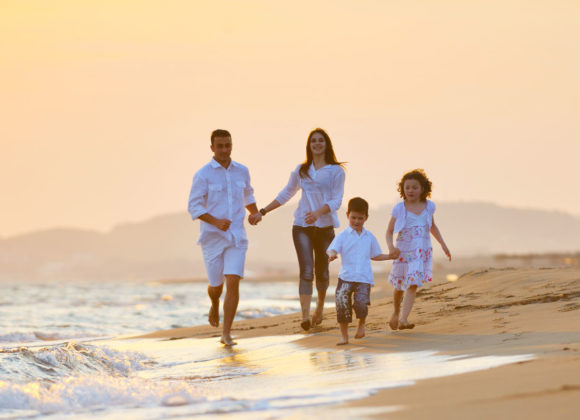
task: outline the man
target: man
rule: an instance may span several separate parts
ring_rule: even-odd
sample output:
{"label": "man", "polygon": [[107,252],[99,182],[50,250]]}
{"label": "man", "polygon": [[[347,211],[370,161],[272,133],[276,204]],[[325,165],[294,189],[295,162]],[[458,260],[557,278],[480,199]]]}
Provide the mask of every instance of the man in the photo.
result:
{"label": "man", "polygon": [[201,245],[209,282],[208,291],[211,303],[208,319],[211,326],[219,327],[219,306],[225,276],[226,292],[223,306],[224,312],[222,336],[220,342],[227,346],[236,345],[231,336],[231,328],[237,309],[239,298],[239,282],[244,274],[245,259],[248,243],[244,226],[245,208],[250,212],[248,219],[251,225],[255,225],[261,221],[262,216],[258,209],[254,198],[248,168],[232,160],[230,156],[232,151],[232,140],[229,131],[219,129],[212,132],[211,139],[212,160],[195,174],[189,198],[188,210],[193,220],[201,219],[200,236],[197,244]]}

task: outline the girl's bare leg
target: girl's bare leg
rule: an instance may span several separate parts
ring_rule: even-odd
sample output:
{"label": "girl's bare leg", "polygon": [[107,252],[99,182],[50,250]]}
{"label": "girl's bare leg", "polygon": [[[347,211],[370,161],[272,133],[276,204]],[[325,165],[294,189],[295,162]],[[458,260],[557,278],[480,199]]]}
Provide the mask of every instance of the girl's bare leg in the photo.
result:
{"label": "girl's bare leg", "polygon": [[401,308],[401,302],[403,298],[404,292],[400,290],[395,289],[393,293],[393,302],[394,308],[392,316],[389,322],[389,325],[392,330],[396,330],[398,327],[400,310]]}
{"label": "girl's bare leg", "polygon": [[402,306],[401,314],[399,322],[399,330],[401,326],[408,328],[412,328],[415,324],[409,324],[408,317],[413,307],[416,295],[417,286],[411,286],[405,291]]}

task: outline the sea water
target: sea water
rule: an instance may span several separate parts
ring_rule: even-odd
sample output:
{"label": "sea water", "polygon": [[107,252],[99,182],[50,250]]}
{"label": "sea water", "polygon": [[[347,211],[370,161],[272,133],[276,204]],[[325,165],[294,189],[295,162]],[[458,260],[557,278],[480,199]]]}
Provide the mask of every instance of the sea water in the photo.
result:
{"label": "sea water", "polygon": [[[95,418],[152,419],[175,417],[203,419],[226,415],[230,418],[248,419],[297,418],[319,412],[336,418],[363,418],[368,409],[341,411],[336,408],[340,403],[368,396],[380,389],[412,385],[416,380],[472,371],[530,359],[531,355],[473,357],[441,355],[435,350],[404,353],[369,352],[354,345],[341,349],[305,348],[297,341],[302,335],[247,338],[231,349],[218,345],[216,338],[168,340],[135,339],[119,340],[116,336],[148,332],[158,329],[187,326],[206,323],[208,306],[204,283],[148,284],[118,284],[4,285],[0,307],[0,418]],[[295,283],[258,283],[244,282],[239,317],[267,316],[299,311]],[[399,407],[381,407],[381,411],[395,410]]]}

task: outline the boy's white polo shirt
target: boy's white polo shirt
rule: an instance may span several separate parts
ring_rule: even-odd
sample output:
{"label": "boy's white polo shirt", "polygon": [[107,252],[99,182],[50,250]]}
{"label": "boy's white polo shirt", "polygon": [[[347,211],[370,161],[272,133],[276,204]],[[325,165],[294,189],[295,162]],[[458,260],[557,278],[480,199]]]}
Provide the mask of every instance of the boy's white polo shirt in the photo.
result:
{"label": "boy's white polo shirt", "polygon": [[338,277],[344,281],[366,283],[374,285],[374,281],[371,264],[371,259],[382,253],[381,247],[373,234],[369,231],[363,228],[360,235],[349,226],[337,235],[328,248],[328,250],[335,250],[341,257],[341,269]]}

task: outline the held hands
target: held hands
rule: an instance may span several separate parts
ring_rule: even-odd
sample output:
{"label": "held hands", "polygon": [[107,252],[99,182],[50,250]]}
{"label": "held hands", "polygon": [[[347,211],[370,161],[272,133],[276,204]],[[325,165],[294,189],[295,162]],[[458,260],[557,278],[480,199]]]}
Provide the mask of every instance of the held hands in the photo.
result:
{"label": "held hands", "polygon": [[388,255],[389,255],[389,259],[394,259],[392,260],[399,258],[401,252],[399,248],[393,248],[392,250],[388,250],[390,251]]}
{"label": "held hands", "polygon": [[231,221],[227,219],[216,219],[214,223],[214,226],[223,231],[227,231],[229,228],[231,224]]}
{"label": "held hands", "polygon": [[248,221],[250,225],[257,225],[262,219],[262,214],[259,212],[255,212],[257,213],[250,214],[248,217]]}

